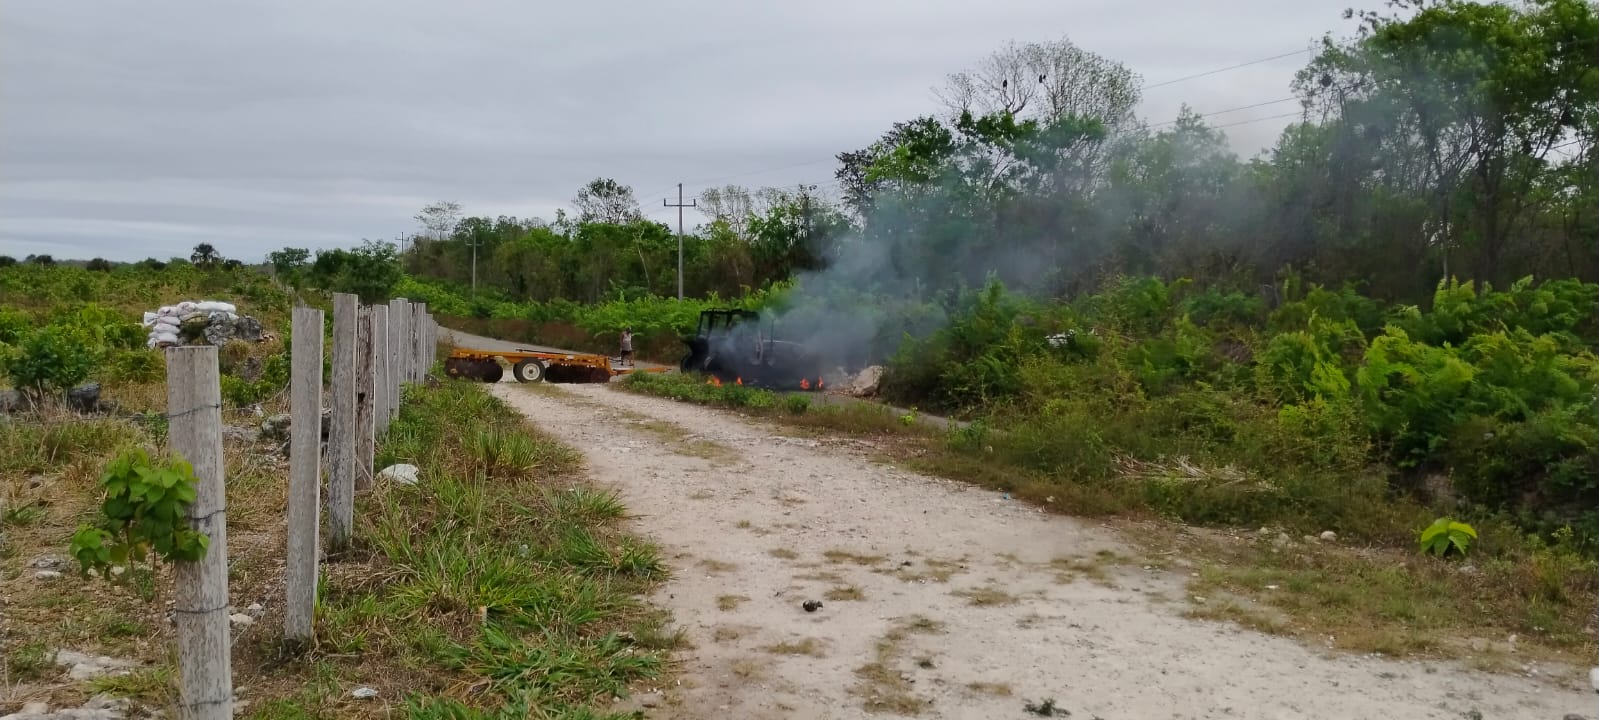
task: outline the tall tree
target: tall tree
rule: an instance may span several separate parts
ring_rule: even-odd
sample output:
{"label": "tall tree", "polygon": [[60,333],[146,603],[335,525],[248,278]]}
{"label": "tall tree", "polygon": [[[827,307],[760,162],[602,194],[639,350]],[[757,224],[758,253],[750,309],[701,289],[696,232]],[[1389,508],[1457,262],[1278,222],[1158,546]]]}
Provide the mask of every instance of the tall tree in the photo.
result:
{"label": "tall tree", "polygon": [[641,216],[639,205],[630,186],[620,184],[609,178],[597,178],[581,188],[573,201],[579,212],[579,222],[623,224],[634,221]]}
{"label": "tall tree", "polygon": [[755,197],[748,189],[737,185],[728,185],[724,187],[711,187],[703,191],[699,197],[697,209],[709,220],[714,221],[721,220],[737,237],[744,237],[751,216],[755,211]]}
{"label": "tall tree", "polygon": [[308,280],[317,287],[328,291],[355,293],[366,303],[386,299],[402,275],[395,245],[388,242],[365,240],[359,247],[347,250],[340,248],[318,251],[308,273]]}
{"label": "tall tree", "polygon": [[1066,36],[1057,40],[1021,44],[1012,42],[985,58],[973,69],[948,75],[944,86],[934,91],[943,101],[951,119],[968,112],[976,116],[1006,114],[1022,119],[1057,120],[1070,116],[1095,119],[1114,131],[1133,123],[1133,111],[1139,100],[1138,77],[1124,65],[1076,46]]}
{"label": "tall tree", "polygon": [[461,204],[451,201],[440,201],[425,206],[414,218],[421,226],[428,237],[435,241],[443,241],[450,237],[455,230],[461,216]]}
{"label": "tall tree", "polygon": [[218,251],[209,243],[201,243],[196,245],[191,254],[190,260],[194,265],[204,268],[211,268],[221,263],[222,257]]}
{"label": "tall tree", "polygon": [[309,250],[305,248],[294,248],[290,247],[271,252],[267,255],[267,260],[275,275],[282,281],[292,287],[298,287],[303,278],[304,271],[311,256]]}
{"label": "tall tree", "polygon": [[1325,42],[1321,55],[1297,77],[1296,87],[1309,107],[1337,129],[1342,142],[1333,145],[1331,163],[1363,176],[1349,179],[1420,200],[1429,208],[1429,249],[1441,272],[1505,281],[1529,270],[1520,229],[1537,215],[1535,188],[1550,165],[1564,162],[1559,147],[1590,145],[1599,122],[1599,81],[1591,69],[1599,58],[1599,16],[1586,0],[1540,0],[1520,5],[1476,3],[1463,0],[1397,0],[1394,13],[1359,12],[1357,36],[1345,43]]}

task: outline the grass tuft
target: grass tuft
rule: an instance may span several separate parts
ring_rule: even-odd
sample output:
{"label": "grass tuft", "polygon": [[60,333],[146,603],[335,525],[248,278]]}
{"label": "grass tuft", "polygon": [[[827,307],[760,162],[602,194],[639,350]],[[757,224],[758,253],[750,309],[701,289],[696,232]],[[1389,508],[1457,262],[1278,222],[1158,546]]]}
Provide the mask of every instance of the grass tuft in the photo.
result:
{"label": "grass tuft", "polygon": [[801,655],[820,658],[826,656],[819,642],[813,638],[805,638],[798,641],[787,641],[768,646],[762,648],[765,652],[782,655]]}
{"label": "grass tuft", "polygon": [[865,599],[865,594],[857,587],[852,585],[836,587],[829,590],[824,594],[824,599],[832,601],[861,601]]}

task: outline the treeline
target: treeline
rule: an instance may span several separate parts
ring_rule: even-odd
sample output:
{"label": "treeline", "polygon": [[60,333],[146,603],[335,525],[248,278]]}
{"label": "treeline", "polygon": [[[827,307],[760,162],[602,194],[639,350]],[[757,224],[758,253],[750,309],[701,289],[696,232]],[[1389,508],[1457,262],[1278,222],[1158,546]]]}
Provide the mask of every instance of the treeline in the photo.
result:
{"label": "treeline", "polygon": [[[477,293],[506,300],[545,302],[558,299],[587,303],[647,296],[677,297],[678,237],[666,224],[645,219],[630,187],[602,177],[580,189],[574,201],[576,215],[559,212],[553,221],[507,217],[460,217],[460,206],[446,201],[430,205],[416,217],[424,230],[411,238],[402,260],[409,275],[472,288],[475,280]],[[732,186],[707,191],[698,199],[708,219],[683,244],[683,291],[688,297],[737,296],[825,265],[821,249],[852,229],[843,211],[810,188],[749,190]]]}
{"label": "treeline", "polygon": [[[1009,287],[1046,297],[1073,297],[1119,275],[1156,275],[1261,291],[1290,266],[1308,281],[1327,284],[1358,283],[1374,298],[1425,305],[1438,281],[1451,275],[1504,285],[1526,275],[1599,279],[1599,166],[1591,150],[1599,119],[1599,86],[1590,69],[1599,61],[1599,18],[1584,0],[1494,4],[1448,0],[1398,4],[1393,15],[1360,13],[1353,37],[1327,40],[1292,85],[1303,114],[1268,151],[1246,161],[1230,150],[1223,132],[1195,112],[1155,125],[1135,117],[1141,80],[1125,66],[1062,41],[1009,46],[945,83],[940,111],[896,124],[868,147],[838,154],[837,191],[715,188],[698,198],[705,220],[684,242],[684,292],[693,297],[735,294],[846,265],[849,286],[929,298],[941,290],[981,285],[992,272]],[[566,299],[584,303],[646,295],[676,296],[677,238],[668,225],[643,218],[631,187],[603,177],[578,191],[573,213],[545,219],[462,217],[460,205],[439,202],[418,216],[423,229],[403,252],[406,273],[471,287],[476,254],[476,291],[515,301]]]}

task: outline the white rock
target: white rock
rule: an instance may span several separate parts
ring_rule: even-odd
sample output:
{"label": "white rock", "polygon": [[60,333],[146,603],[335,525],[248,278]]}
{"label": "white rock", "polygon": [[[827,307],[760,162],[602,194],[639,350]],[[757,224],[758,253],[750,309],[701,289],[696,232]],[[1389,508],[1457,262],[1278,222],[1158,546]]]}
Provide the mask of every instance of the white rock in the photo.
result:
{"label": "white rock", "polygon": [[242,613],[237,613],[230,616],[230,619],[233,624],[241,626],[247,626],[252,625],[256,620],[250,615]]}
{"label": "white rock", "polygon": [[68,650],[58,650],[55,656],[55,661],[58,665],[70,666],[69,677],[74,680],[86,680],[113,674],[125,674],[137,665],[133,661],[102,656],[93,656]]}
{"label": "white rock", "polygon": [[1337,534],[1333,531],[1329,530],[1321,533],[1319,537],[1321,541],[1328,542],[1336,542],[1338,538]]}
{"label": "white rock", "polygon": [[253,603],[246,608],[246,612],[247,612],[254,616],[259,616],[264,610],[262,603]]}
{"label": "white rock", "polygon": [[369,687],[361,687],[352,691],[352,697],[359,699],[370,699],[378,696],[378,691]]}
{"label": "white rock", "polygon": [[49,714],[49,704],[40,702],[25,704],[21,711],[20,715],[44,715]]}
{"label": "white rock", "polygon": [[125,712],[131,703],[128,699],[115,697],[103,694],[99,694],[91,698],[88,702],[83,705],[83,709],[94,710],[110,710],[120,712]]}
{"label": "white rock", "polygon": [[415,485],[419,480],[419,468],[409,464],[397,464],[388,467],[379,472],[377,479],[407,485]]}
{"label": "white rock", "polygon": [[849,381],[848,392],[852,395],[859,397],[875,395],[878,390],[884,370],[883,366],[871,366],[864,369]]}
{"label": "white rock", "polygon": [[54,580],[62,577],[62,573],[54,570],[42,570],[35,572],[34,577],[39,580]]}

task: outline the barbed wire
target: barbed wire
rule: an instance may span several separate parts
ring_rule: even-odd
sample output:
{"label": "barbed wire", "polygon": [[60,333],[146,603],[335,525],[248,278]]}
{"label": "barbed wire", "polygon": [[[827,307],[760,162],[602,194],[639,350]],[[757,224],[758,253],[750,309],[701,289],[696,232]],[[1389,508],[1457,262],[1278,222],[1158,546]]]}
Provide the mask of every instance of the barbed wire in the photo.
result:
{"label": "barbed wire", "polygon": [[[257,416],[264,414],[259,408],[284,395],[285,389],[272,397],[246,407],[229,407],[221,402],[177,412],[104,410],[100,411],[83,411],[73,410],[53,403],[43,408],[35,407],[11,413],[0,413],[0,426],[6,424],[43,427],[50,426],[80,425],[85,423],[123,421],[145,423],[173,420],[207,411],[216,410],[225,415],[229,409],[248,414],[252,413],[251,408],[258,408],[254,412]],[[58,413],[53,416],[40,416],[41,411]]]}

